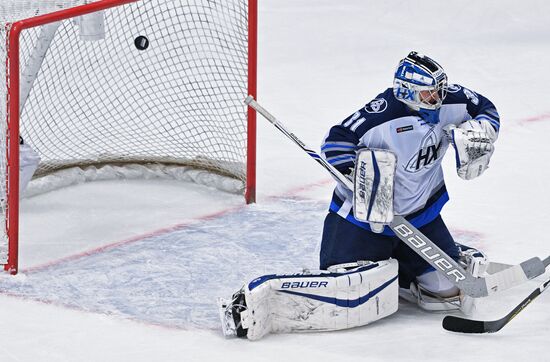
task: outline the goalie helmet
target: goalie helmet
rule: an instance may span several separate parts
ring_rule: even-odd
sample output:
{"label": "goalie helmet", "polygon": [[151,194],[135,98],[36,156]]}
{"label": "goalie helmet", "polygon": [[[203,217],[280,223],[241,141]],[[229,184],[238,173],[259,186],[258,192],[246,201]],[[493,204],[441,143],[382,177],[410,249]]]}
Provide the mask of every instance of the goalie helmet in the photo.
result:
{"label": "goalie helmet", "polygon": [[447,92],[447,77],[442,67],[432,59],[413,51],[405,58],[401,60],[396,70],[394,77],[393,91],[395,98],[406,104],[412,109],[418,112],[423,119],[430,123],[437,123],[439,120],[439,110]]}

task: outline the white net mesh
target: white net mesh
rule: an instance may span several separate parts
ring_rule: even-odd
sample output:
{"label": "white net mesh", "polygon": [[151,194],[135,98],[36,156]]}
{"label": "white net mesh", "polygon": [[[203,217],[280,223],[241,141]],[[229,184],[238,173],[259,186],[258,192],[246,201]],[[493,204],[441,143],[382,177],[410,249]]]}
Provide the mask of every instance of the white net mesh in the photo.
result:
{"label": "white net mesh", "polygon": [[[63,21],[54,36],[21,114],[20,126],[22,138],[39,153],[42,160],[36,175],[40,176],[68,166],[113,163],[165,163],[197,166],[244,181],[246,177],[246,108],[243,101],[247,94],[247,20],[247,0],[145,0],[117,7],[105,11],[105,40],[84,41],[79,38],[79,28],[74,19]],[[0,19],[4,23],[81,4],[85,1],[41,1],[0,0]],[[40,28],[24,30],[21,36],[20,64],[22,73],[38,41]],[[4,146],[6,138],[6,102],[0,104],[0,135]],[[0,30],[0,53],[6,60],[6,34],[9,29],[4,24]],[[150,43],[146,50],[138,50],[133,41],[139,36],[145,36]],[[0,176],[5,180],[6,150],[0,146]],[[0,198],[5,211],[6,190],[5,181],[0,183]],[[5,81],[1,82],[0,98],[6,100]],[[0,68],[0,79],[6,79],[5,60]],[[7,249],[0,241],[0,262]]]}
{"label": "white net mesh", "polygon": [[79,0],[0,0],[0,20],[3,24],[20,20],[43,14],[49,13],[83,4],[92,2],[93,1]]}

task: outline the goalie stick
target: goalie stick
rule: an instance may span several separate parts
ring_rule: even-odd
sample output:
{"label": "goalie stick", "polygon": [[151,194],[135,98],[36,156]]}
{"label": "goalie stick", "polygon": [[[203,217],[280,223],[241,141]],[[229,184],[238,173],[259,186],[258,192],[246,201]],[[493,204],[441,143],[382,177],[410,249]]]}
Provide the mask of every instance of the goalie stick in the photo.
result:
{"label": "goalie stick", "polygon": [[[520,264],[490,275],[486,277],[475,278],[444,252],[402,216],[396,215],[389,226],[400,239],[421,257],[437,270],[441,271],[449,280],[466,294],[475,298],[484,297],[502,290],[515,286],[544,273],[549,261],[542,262],[540,258],[534,257]],[[299,146],[302,150],[324,167],[329,173],[350,190],[354,189],[353,182],[347,178],[317,153],[310,148],[256,101],[251,95],[245,99],[245,103],[258,112],[286,136]]]}
{"label": "goalie stick", "polygon": [[449,331],[464,333],[494,333],[499,331],[506,325],[545,290],[547,289],[550,284],[550,278],[548,278],[536,289],[533,292],[501,319],[489,321],[475,320],[468,319],[455,316],[445,316],[442,323],[443,328]]}

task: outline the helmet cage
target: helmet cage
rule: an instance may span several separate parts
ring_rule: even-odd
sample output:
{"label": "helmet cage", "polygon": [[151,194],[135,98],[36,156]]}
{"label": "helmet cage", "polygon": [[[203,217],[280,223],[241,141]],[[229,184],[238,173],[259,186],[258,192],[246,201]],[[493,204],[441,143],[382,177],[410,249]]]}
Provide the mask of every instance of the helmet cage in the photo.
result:
{"label": "helmet cage", "polygon": [[430,58],[426,56],[420,55],[415,52],[411,52],[407,57],[400,62],[395,73],[393,90],[395,97],[417,111],[421,109],[434,110],[439,109],[446,96],[448,84],[446,75],[442,67]]}

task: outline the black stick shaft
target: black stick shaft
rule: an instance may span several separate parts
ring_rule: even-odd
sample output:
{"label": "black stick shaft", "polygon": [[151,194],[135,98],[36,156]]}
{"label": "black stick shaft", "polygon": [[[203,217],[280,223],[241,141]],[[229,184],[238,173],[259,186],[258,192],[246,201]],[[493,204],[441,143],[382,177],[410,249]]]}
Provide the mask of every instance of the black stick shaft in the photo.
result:
{"label": "black stick shaft", "polygon": [[532,292],[504,317],[500,319],[491,321],[472,320],[453,316],[446,316],[443,320],[443,328],[450,331],[464,333],[494,333],[499,331],[522,311],[535,299],[550,286],[550,278],[548,278],[536,289]]}

